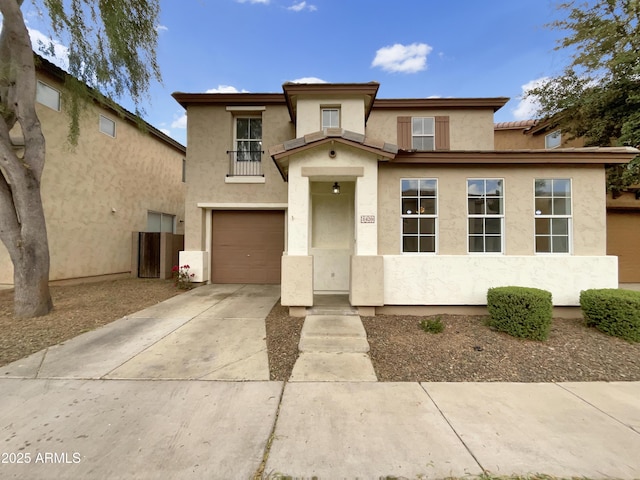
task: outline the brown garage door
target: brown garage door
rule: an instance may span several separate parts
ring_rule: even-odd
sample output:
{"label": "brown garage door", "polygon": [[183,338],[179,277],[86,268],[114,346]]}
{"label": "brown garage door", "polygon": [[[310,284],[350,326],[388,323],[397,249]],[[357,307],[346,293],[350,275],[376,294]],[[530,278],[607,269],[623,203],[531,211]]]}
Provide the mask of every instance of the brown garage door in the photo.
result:
{"label": "brown garage door", "polygon": [[281,280],[281,259],[284,248],[284,211],[212,211],[212,283],[235,283],[278,284]]}
{"label": "brown garage door", "polygon": [[640,282],[640,211],[607,211],[607,255],[615,255],[619,257],[619,282],[624,283],[633,283]]}

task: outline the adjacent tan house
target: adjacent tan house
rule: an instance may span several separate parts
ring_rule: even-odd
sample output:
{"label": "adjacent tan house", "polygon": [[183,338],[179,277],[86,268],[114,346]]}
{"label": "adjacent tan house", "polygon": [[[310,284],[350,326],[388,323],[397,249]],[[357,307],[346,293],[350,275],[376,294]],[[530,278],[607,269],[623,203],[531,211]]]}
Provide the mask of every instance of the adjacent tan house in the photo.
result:
{"label": "adjacent tan house", "polygon": [[[618,256],[618,261],[619,283],[640,283],[640,185],[625,192],[614,194],[608,192],[606,200],[606,226],[607,236],[606,251],[607,255]],[[528,148],[549,149],[584,146],[583,139],[563,136],[561,131],[548,121],[526,120],[511,122],[495,123],[495,150],[504,150]]]}
{"label": "adjacent tan house", "polygon": [[[41,187],[47,226],[51,260],[50,279],[54,281],[105,278],[136,274],[136,262],[132,232],[145,231],[183,232],[185,186],[183,172],[186,148],[147,123],[143,132],[136,123],[138,119],[128,112],[122,117],[109,107],[94,102],[82,113],[78,145],[74,148],[67,143],[68,127],[64,89],[65,72],[42,58],[38,68],[37,111],[46,141],[46,158]],[[13,268],[6,248],[0,242],[0,284],[13,284]],[[21,140],[18,135],[12,138],[18,149]]]}
{"label": "adjacent tan house", "polygon": [[577,305],[580,289],[617,286],[617,258],[606,255],[604,164],[628,162],[638,151],[624,148],[499,151],[494,146],[494,114],[508,98],[377,99],[379,83],[317,84],[283,84],[283,93],[263,94],[174,93],[174,97],[188,112],[187,186],[185,248],[180,261],[189,264],[198,281],[222,283],[281,283],[282,303],[299,315],[321,294],[347,293],[351,304],[370,314],[391,306],[484,305],[488,288],[503,285],[534,286],[552,291],[555,305]]}

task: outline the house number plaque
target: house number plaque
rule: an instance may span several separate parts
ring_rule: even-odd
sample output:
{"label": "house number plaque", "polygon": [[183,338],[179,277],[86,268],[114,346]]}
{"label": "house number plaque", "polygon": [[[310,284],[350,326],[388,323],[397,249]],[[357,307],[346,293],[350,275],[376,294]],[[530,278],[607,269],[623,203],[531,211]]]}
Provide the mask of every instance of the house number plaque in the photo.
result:
{"label": "house number plaque", "polygon": [[360,222],[360,223],[367,224],[371,224],[375,223],[375,215],[361,215]]}

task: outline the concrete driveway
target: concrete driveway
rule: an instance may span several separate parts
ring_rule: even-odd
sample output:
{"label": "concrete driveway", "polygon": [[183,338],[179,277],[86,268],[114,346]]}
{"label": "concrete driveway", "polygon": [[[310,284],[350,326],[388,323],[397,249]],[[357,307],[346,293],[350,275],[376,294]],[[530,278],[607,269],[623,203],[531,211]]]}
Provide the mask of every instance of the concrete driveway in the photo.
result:
{"label": "concrete driveway", "polygon": [[8,378],[153,379],[252,380],[269,380],[269,374],[266,341],[265,318],[280,297],[279,285],[206,285],[160,303],[1,368],[0,377]]}
{"label": "concrete driveway", "polygon": [[[265,318],[279,297],[279,286],[207,285],[193,290],[0,368],[0,478],[33,479],[69,479],[250,478],[259,467],[273,426],[282,391],[282,382],[270,382],[266,346]],[[214,382],[209,380],[230,380],[234,382]]]}
{"label": "concrete driveway", "polygon": [[215,285],[201,287],[0,369],[0,479],[232,479],[273,478],[380,478],[388,475],[403,478],[475,477],[485,472],[500,475],[543,473],[563,477],[640,479],[640,382],[535,384],[488,383],[276,382],[268,381],[264,318],[279,298],[279,286]]}

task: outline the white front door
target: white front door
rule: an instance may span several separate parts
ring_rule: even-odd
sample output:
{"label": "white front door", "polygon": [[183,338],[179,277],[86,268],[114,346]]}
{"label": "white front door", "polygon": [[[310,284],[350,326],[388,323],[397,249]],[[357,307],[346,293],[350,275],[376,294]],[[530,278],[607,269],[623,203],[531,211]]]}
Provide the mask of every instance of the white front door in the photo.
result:
{"label": "white front door", "polygon": [[355,182],[340,182],[340,194],[334,194],[332,190],[333,182],[311,182],[311,212],[310,253],[314,259],[314,292],[321,293],[347,293],[349,289],[350,259],[353,247],[354,229],[354,202]]}

